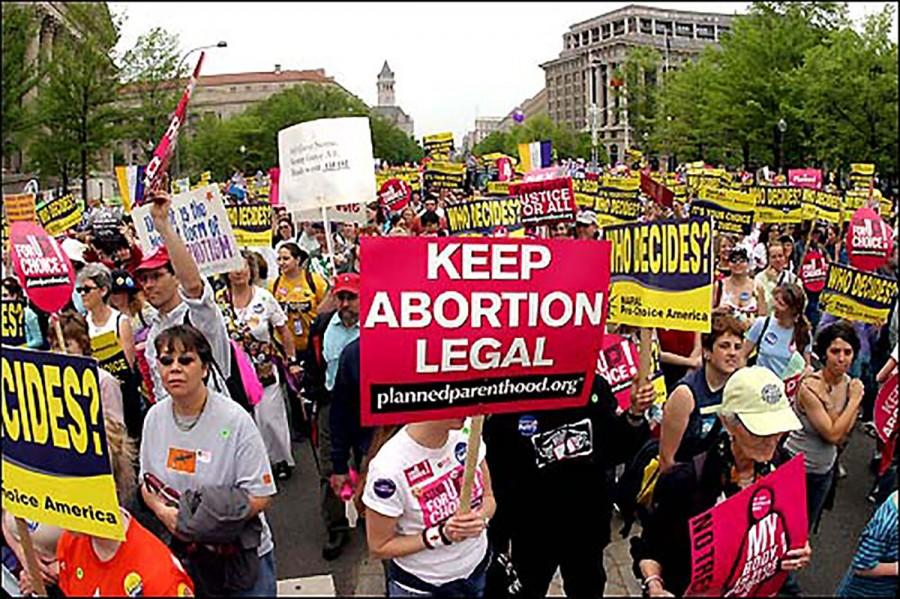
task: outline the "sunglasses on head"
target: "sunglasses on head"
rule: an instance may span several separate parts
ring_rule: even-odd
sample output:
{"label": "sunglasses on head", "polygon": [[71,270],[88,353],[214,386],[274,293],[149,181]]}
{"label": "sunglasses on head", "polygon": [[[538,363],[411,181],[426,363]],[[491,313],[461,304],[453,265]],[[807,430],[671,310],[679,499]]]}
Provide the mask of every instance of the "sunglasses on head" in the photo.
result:
{"label": "sunglasses on head", "polygon": [[[188,366],[194,363],[197,358],[188,354],[182,354],[177,357],[178,365],[184,366]],[[170,355],[163,355],[158,357],[158,361],[164,366],[170,366],[177,360]]]}

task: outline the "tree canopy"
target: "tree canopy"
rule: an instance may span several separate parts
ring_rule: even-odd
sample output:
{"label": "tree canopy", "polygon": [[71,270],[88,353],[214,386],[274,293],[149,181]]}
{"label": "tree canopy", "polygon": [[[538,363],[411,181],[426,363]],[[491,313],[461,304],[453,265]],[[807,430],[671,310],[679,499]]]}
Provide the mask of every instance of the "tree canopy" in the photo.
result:
{"label": "tree canopy", "polygon": [[[527,119],[523,124],[513,126],[509,132],[497,131],[490,134],[472,149],[472,153],[477,156],[494,152],[500,152],[512,156],[518,156],[518,144],[546,140],[552,141],[552,146],[559,158],[582,158],[588,160],[591,156],[591,143],[590,134],[576,131],[566,124],[556,124],[546,115],[541,114]],[[606,162],[605,152],[603,146],[598,146],[599,162]]]}

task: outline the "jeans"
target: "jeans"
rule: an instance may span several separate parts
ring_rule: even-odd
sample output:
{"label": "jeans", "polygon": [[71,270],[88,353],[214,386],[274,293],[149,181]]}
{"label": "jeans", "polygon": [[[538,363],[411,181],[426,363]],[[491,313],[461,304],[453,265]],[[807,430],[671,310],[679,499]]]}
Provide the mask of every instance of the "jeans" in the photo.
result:
{"label": "jeans", "polygon": [[487,568],[491,559],[491,552],[489,548],[484,558],[467,578],[454,580],[436,587],[401,569],[394,563],[389,563],[387,585],[388,597],[467,597],[480,598],[484,596],[487,574]]}
{"label": "jeans", "polygon": [[277,592],[276,564],[275,564],[274,549],[260,557],[260,565],[258,577],[256,582],[252,588],[242,592],[234,593],[233,596],[238,597],[275,597]]}
{"label": "jeans", "polygon": [[833,481],[834,469],[838,467],[837,466],[837,461],[827,473],[822,474],[806,473],[807,495],[807,502],[808,520],[809,532],[814,530],[821,515],[825,502],[830,490]]}

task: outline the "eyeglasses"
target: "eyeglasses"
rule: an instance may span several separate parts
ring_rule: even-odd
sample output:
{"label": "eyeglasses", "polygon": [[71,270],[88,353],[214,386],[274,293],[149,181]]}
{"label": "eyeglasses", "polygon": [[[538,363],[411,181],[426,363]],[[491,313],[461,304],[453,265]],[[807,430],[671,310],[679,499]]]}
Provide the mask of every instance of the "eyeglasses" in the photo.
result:
{"label": "eyeglasses", "polygon": [[92,286],[81,286],[76,289],[79,294],[85,295],[96,289],[98,289],[98,287]]}
{"label": "eyeglasses", "polygon": [[[188,354],[182,354],[177,357],[178,364],[182,366],[188,366],[194,363],[197,359],[193,356]],[[162,365],[167,367],[173,365],[176,359],[169,355],[158,356],[158,360]]]}

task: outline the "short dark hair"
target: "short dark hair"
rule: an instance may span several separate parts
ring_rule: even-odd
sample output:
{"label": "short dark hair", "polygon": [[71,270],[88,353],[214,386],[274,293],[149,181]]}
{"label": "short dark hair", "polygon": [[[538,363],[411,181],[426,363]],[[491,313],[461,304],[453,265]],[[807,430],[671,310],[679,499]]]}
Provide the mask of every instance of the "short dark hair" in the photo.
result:
{"label": "short dark hair", "polygon": [[198,355],[203,365],[208,366],[214,363],[211,345],[204,335],[192,325],[184,324],[170,327],[161,332],[155,340],[154,345],[158,356],[164,351],[172,352],[178,349],[175,344],[180,345],[180,350],[184,352],[191,351]]}
{"label": "short dark hair", "polygon": [[711,332],[701,334],[701,345],[703,348],[711,351],[717,339],[727,334],[732,334],[743,340],[744,336],[745,328],[739,320],[731,314],[726,312],[718,312],[714,311],[712,314]]}
{"label": "short dark hair", "polygon": [[308,256],[307,252],[300,247],[296,242],[285,242],[278,245],[278,250],[285,249],[292,255],[292,257],[298,260],[303,260]]}
{"label": "short dark hair", "polygon": [[824,364],[826,358],[827,350],[835,339],[841,339],[851,345],[855,356],[859,354],[860,346],[860,340],[852,324],[845,320],[838,320],[819,331],[816,337],[815,344],[815,353]]}
{"label": "short dark hair", "polygon": [[439,225],[440,223],[440,218],[436,212],[426,212],[421,215],[420,220],[422,227],[427,226],[432,224]]}

